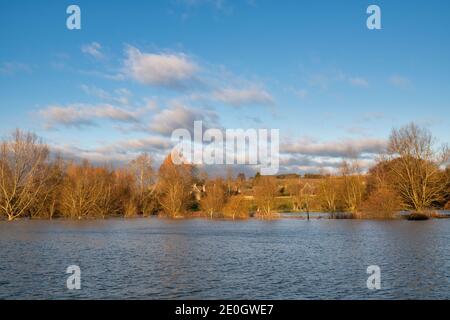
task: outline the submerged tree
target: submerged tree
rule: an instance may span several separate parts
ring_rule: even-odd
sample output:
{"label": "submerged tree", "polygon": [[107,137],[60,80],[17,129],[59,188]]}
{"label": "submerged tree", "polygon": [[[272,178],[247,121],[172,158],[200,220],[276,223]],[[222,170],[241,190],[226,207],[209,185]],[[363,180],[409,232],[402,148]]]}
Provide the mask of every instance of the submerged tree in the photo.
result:
{"label": "submerged tree", "polygon": [[276,199],[278,188],[276,181],[274,177],[266,176],[261,176],[255,181],[254,190],[254,197],[258,208],[258,212],[259,216],[263,219],[271,217],[276,206]]}
{"label": "submerged tree", "polygon": [[49,152],[48,147],[39,140],[37,136],[31,133],[24,132],[17,129],[8,140],[0,142],[0,212],[10,221],[22,216],[29,215],[31,210],[40,203],[45,202],[47,198],[52,191],[57,181],[52,180],[53,176],[49,164]]}
{"label": "submerged tree", "polygon": [[64,216],[74,219],[80,219],[88,217],[100,217],[104,218],[106,215],[111,214],[114,208],[112,199],[113,191],[113,183],[111,173],[105,168],[98,168],[92,167],[88,161],[85,161],[80,165],[73,163],[68,165],[65,177],[62,185],[61,200],[61,210]]}
{"label": "submerged tree", "polygon": [[225,204],[226,200],[227,189],[224,182],[221,178],[219,178],[206,182],[205,187],[205,196],[201,199],[200,204],[202,208],[210,217],[212,219],[214,214],[221,212]]}
{"label": "submerged tree", "polygon": [[247,219],[249,216],[249,211],[247,202],[244,197],[245,196],[240,195],[236,195],[229,198],[226,204],[223,209],[223,213],[225,218],[234,219],[232,220],[239,219]]}
{"label": "submerged tree", "polygon": [[342,178],[342,185],[341,183],[342,190],[342,196],[345,207],[345,209],[354,214],[357,214],[361,206],[365,190],[365,185],[360,166],[358,160],[354,159],[351,161],[343,161],[341,166],[340,171]]}
{"label": "submerged tree", "polygon": [[63,160],[60,156],[56,156],[48,165],[48,179],[45,188],[45,192],[42,196],[37,198],[34,206],[30,209],[29,214],[30,218],[47,218],[51,219],[57,215],[60,208],[61,188],[65,173],[65,164]]}
{"label": "submerged tree", "polygon": [[152,161],[150,156],[146,153],[140,155],[135,159],[130,162],[129,166],[129,170],[133,176],[135,181],[135,188],[134,192],[136,204],[135,205],[140,214],[147,216],[153,213],[154,208],[155,210],[155,205],[154,192],[155,194],[154,173],[152,167]]}
{"label": "submerged tree", "polygon": [[192,188],[193,172],[193,166],[189,164],[174,164],[170,154],[163,162],[159,170],[158,181],[159,202],[165,214],[170,217],[176,217],[184,213],[190,197]]}
{"label": "submerged tree", "polygon": [[311,205],[314,197],[314,187],[310,183],[300,180],[295,183],[289,185],[288,190],[293,202],[293,207],[295,211],[303,211],[307,212],[309,218],[309,213],[311,209]]}
{"label": "submerged tree", "polygon": [[390,171],[390,162],[379,160],[375,166],[369,169],[367,176],[367,182],[365,195],[363,204],[362,205],[362,212],[365,218],[380,218],[384,219],[389,218],[393,218],[398,211],[402,209],[402,203],[398,192],[394,187],[393,180],[393,176]]}
{"label": "submerged tree", "polygon": [[331,174],[327,174],[329,175],[325,175],[318,185],[318,198],[322,209],[334,215],[338,208],[339,196],[339,181],[336,176]]}

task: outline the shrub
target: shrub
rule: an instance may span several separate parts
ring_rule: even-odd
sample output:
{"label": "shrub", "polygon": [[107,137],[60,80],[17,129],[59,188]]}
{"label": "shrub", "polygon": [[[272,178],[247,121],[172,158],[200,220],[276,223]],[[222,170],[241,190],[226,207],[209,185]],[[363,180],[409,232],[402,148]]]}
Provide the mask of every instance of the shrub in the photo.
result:
{"label": "shrub", "polygon": [[400,210],[401,206],[401,202],[400,197],[396,194],[397,193],[386,187],[381,187],[376,190],[372,192],[362,206],[362,218],[383,219],[389,219],[394,218],[395,214]]}
{"label": "shrub", "polygon": [[406,218],[411,221],[417,221],[428,220],[429,218],[430,217],[426,214],[422,213],[410,213]]}
{"label": "shrub", "polygon": [[232,196],[226,204],[223,210],[224,217],[227,218],[235,220],[236,219],[245,219],[249,218],[249,211],[247,201],[241,196]]}
{"label": "shrub", "polygon": [[450,200],[449,200],[444,207],[444,210],[450,210]]}

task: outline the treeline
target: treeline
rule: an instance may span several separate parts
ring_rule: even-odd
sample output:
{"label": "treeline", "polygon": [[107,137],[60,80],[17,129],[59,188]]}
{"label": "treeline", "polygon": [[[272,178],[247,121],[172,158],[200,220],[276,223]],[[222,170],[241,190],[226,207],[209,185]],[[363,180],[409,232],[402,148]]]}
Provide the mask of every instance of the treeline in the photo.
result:
{"label": "treeline", "polygon": [[10,221],[22,217],[48,219],[58,217],[74,219],[103,218],[115,216],[129,217],[163,215],[173,218],[191,215],[202,215],[209,218],[244,219],[252,215],[263,219],[270,218],[280,211],[316,211],[329,212],[333,217],[351,216],[355,218],[390,218],[400,210],[422,212],[432,209],[450,208],[450,170],[448,166],[449,153],[446,147],[436,150],[433,137],[428,131],[413,124],[393,130],[385,153],[380,155],[376,165],[364,174],[357,158],[344,161],[336,173],[324,173],[301,178],[294,175],[286,175],[282,178],[257,175],[249,180],[241,173],[235,179],[231,172],[224,178],[210,178],[191,165],[174,165],[169,155],[157,170],[153,169],[152,157],[144,153],[120,169],[109,166],[95,166],[87,161],[78,162],[65,160],[51,155],[47,146],[34,134],[17,130],[9,137],[0,141],[0,217]]}
{"label": "treeline", "polygon": [[336,217],[343,216],[339,213],[344,212],[354,218],[392,218],[401,210],[417,213],[432,214],[434,209],[450,209],[450,169],[449,164],[450,154],[447,145],[437,147],[434,139],[429,131],[413,123],[399,129],[393,129],[385,152],[379,155],[377,162],[367,173],[363,173],[358,159],[352,159],[343,161],[337,173],[331,174],[321,174],[319,179],[308,179],[292,180],[283,187],[283,192],[289,196],[294,210],[315,211],[322,211],[329,212]]}
{"label": "treeline", "polygon": [[[157,215],[163,215],[173,218],[187,215],[202,209],[207,213],[223,209],[223,216],[233,218],[248,217],[248,211],[244,204],[242,197],[235,196],[230,184],[227,190],[216,181],[199,180],[196,168],[191,165],[174,165],[169,154],[157,171],[153,169],[151,156],[144,153],[123,167],[118,168],[108,165],[96,166],[87,161],[78,162],[64,160],[60,157],[51,156],[48,146],[32,133],[16,130],[13,134],[0,142],[0,217],[10,221],[20,218],[44,218],[49,219],[57,217],[76,219],[103,218],[116,216],[129,217]],[[211,187],[211,192],[206,193],[199,190]],[[225,193],[219,197],[220,192]]]}

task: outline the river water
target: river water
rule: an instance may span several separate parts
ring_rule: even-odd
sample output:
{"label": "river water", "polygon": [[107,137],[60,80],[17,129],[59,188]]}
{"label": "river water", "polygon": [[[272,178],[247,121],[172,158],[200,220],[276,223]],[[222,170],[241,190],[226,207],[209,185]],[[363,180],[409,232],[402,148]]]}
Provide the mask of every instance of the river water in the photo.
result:
{"label": "river water", "polygon": [[[211,221],[199,219],[174,220],[151,218],[131,220],[116,219],[93,221],[34,221],[0,222],[0,299],[278,299],[450,299],[450,219],[422,221],[372,221],[319,219],[308,221],[297,219],[230,221]],[[68,290],[66,268],[71,265],[78,265],[81,271],[81,290]],[[378,265],[381,271],[381,290],[367,289],[367,266]]]}

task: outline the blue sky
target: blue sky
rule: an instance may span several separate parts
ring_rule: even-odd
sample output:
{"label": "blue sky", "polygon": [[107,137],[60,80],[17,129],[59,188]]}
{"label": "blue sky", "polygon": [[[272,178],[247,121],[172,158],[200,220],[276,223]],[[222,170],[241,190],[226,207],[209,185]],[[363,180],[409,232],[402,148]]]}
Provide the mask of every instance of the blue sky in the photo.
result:
{"label": "blue sky", "polygon": [[[5,135],[16,127],[34,131],[56,149],[72,157],[85,157],[97,161],[126,161],[138,152],[147,151],[159,159],[166,151],[171,129],[189,124],[191,120],[203,120],[213,126],[228,128],[280,128],[284,170],[297,172],[314,171],[321,167],[333,167],[348,146],[357,151],[369,162],[392,129],[413,121],[429,128],[441,142],[449,142],[450,96],[450,1],[355,1],[183,0],[153,1],[12,1],[0,0],[0,134]],[[66,29],[66,7],[76,3],[81,9],[82,30]],[[376,3],[382,11],[382,30],[368,30],[366,8]]]}

